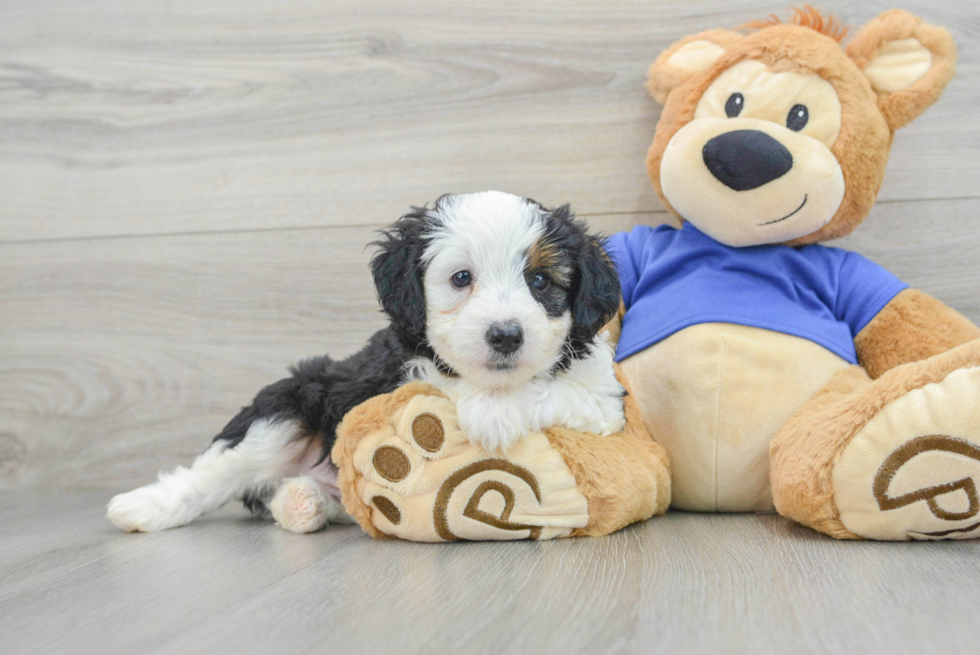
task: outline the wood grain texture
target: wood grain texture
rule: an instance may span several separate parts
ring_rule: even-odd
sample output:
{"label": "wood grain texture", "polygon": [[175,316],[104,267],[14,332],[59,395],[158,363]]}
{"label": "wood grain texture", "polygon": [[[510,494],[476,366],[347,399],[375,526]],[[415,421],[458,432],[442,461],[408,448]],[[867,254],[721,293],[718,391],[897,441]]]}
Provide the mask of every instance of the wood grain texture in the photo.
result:
{"label": "wood grain texture", "polygon": [[[119,534],[101,516],[110,494],[149,481],[160,468],[188,462],[253,394],[304,355],[352,353],[382,323],[367,270],[372,233],[414,205],[448,192],[500,188],[554,204],[568,201],[597,228],[610,232],[667,221],[642,166],[660,109],[642,90],[646,68],[663,47],[692,32],[736,25],[783,8],[768,0],[532,1],[516,3],[368,0],[274,3],[264,0],[78,0],[6,0],[0,4],[0,596],[0,653],[388,652],[593,653],[975,652],[980,632],[975,616],[980,596],[980,543],[904,544],[837,543],[775,516],[668,515],[606,538],[533,543],[431,545],[372,542],[352,526],[302,537],[228,509],[185,528],[152,536]],[[879,204],[859,231],[839,244],[862,253],[980,322],[980,245],[976,110],[980,100],[980,5],[973,1],[903,0],[899,5],[952,30],[961,52],[957,77],[938,104],[896,138]],[[819,4],[857,26],[893,4],[891,0],[824,0]]]}
{"label": "wood grain texture", "polygon": [[[234,413],[263,386],[285,375],[287,366],[304,357],[328,353],[340,357],[355,351],[373,331],[383,326],[367,267],[376,226],[57,241],[0,245],[0,401],[0,487],[49,488],[123,488],[149,481],[160,468],[189,462]],[[980,322],[980,284],[975,257],[980,250],[980,231],[960,229],[980,213],[980,200],[881,203],[868,220],[870,229],[851,236],[842,243],[869,256],[920,289],[932,294]],[[665,213],[591,216],[593,227],[607,232],[668,220]]]}
{"label": "wood grain texture", "polygon": [[114,533],[99,511],[107,495],[89,492],[60,495],[0,493],[0,651],[7,653],[287,653],[291,652],[406,653],[771,653],[974,653],[980,632],[974,611],[980,599],[977,565],[980,542],[891,544],[835,541],[771,515],[699,515],[674,512],[607,537],[533,542],[434,545],[371,541],[355,527],[339,527],[311,535],[295,535],[230,510],[181,529],[152,535]]}
{"label": "wood grain texture", "polygon": [[[783,7],[770,1],[672,0],[621,3],[545,0],[515,3],[461,3],[454,0],[293,2],[194,0],[137,3],[49,0],[6,0],[0,10],[0,241],[374,223],[386,222],[406,207],[446,192],[496,188],[530,196],[566,199],[586,214],[660,210],[642,165],[660,110],[642,89],[647,66],[675,39],[711,27],[733,27]],[[941,102],[898,136],[880,198],[894,200],[976,196],[974,157],[980,146],[974,119],[980,100],[980,10],[974,1],[905,0],[902,6],[950,29],[961,47],[958,73]],[[892,4],[891,0],[826,0],[820,5],[858,26]]]}
{"label": "wood grain texture", "polygon": [[[351,353],[384,322],[375,302],[367,266],[374,226],[356,227],[62,241],[0,245],[0,398],[0,484],[7,486],[77,488],[122,487],[148,480],[158,468],[188,461],[260,387],[283,376],[287,365],[303,357],[329,352],[339,357]],[[980,283],[973,267],[964,265],[980,247],[980,234],[957,235],[958,229],[980,211],[980,200],[880,204],[868,223],[888,227],[887,236],[852,235],[847,243],[976,320],[980,319]],[[606,232],[666,220],[666,213],[592,217],[593,226]]]}

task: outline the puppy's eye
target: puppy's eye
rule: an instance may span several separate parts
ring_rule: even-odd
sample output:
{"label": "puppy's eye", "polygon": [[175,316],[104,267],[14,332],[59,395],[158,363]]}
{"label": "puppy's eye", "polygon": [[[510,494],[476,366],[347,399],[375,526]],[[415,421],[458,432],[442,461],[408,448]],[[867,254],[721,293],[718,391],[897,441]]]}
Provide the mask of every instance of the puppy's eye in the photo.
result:
{"label": "puppy's eye", "polygon": [[787,117],[786,126],[793,131],[799,131],[803,129],[808,122],[808,110],[806,106],[801,104],[798,104],[793,106]]}
{"label": "puppy's eye", "polygon": [[728,99],[725,106],[726,115],[730,118],[734,118],[740,114],[744,107],[744,96],[740,93],[733,93]]}
{"label": "puppy's eye", "polygon": [[544,275],[540,273],[537,273],[532,276],[531,281],[531,285],[535,290],[539,291],[543,291],[548,288],[550,284],[550,280]]}
{"label": "puppy's eye", "polygon": [[464,270],[455,273],[452,277],[452,282],[455,287],[460,288],[464,288],[472,284],[472,277],[471,272]]}

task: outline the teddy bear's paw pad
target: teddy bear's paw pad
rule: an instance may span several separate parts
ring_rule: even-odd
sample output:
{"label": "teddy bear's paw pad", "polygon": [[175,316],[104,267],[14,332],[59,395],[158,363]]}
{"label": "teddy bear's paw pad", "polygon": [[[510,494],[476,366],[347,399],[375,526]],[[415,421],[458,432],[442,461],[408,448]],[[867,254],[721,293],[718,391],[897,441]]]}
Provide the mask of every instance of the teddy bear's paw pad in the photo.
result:
{"label": "teddy bear's paw pad", "polygon": [[568,535],[573,528],[585,526],[588,521],[588,504],[563,460],[542,433],[532,433],[504,455],[492,453],[468,441],[458,425],[453,404],[445,398],[422,395],[413,398],[389,425],[361,439],[353,458],[354,469],[360,474],[356,487],[360,500],[371,509],[371,523],[384,534],[417,541],[545,539]]}
{"label": "teddy bear's paw pad", "polygon": [[847,445],[833,472],[834,495],[842,523],[851,531],[866,538],[885,540],[923,540],[979,538],[980,532],[980,367],[955,371],[941,381],[909,392],[884,407]]}
{"label": "teddy bear's paw pad", "polygon": [[441,448],[445,442],[445,430],[441,421],[434,415],[427,412],[424,412],[414,417],[411,423],[411,432],[412,438],[417,445],[428,453],[437,453]]}

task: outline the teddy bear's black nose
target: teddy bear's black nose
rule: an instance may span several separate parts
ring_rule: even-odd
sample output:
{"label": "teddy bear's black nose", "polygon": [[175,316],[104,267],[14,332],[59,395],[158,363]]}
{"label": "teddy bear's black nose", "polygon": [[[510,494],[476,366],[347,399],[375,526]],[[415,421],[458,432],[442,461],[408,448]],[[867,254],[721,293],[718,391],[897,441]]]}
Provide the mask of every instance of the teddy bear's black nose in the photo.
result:
{"label": "teddy bear's black nose", "polygon": [[758,130],[735,130],[717,136],[709,140],[703,148],[703,161],[714,177],[734,191],[743,191],[757,188],[784,175],[792,168],[793,158],[789,151],[776,139]]}

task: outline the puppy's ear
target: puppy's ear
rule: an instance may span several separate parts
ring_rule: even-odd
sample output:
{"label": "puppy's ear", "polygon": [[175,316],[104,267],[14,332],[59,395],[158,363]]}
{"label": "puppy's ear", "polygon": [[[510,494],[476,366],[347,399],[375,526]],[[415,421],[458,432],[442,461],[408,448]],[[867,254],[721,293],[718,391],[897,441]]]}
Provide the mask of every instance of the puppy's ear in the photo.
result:
{"label": "puppy's ear", "polygon": [[615,267],[603,248],[602,239],[593,235],[587,235],[586,240],[587,244],[582,253],[579,266],[580,276],[579,285],[575,293],[572,308],[574,327],[583,338],[591,339],[617,313],[621,300],[621,290],[617,273]]}
{"label": "puppy's ear", "polygon": [[392,327],[400,338],[408,344],[418,344],[426,339],[426,313],[423,281],[424,269],[422,258],[425,248],[424,235],[429,223],[427,207],[413,207],[411,212],[403,216],[390,227],[382,231],[382,237],[372,244],[380,248],[371,261],[372,273],[379,300],[384,311],[392,321]]}
{"label": "puppy's ear", "polygon": [[616,269],[603,247],[603,239],[588,232],[586,225],[572,216],[569,206],[565,205],[551,211],[551,219],[565,223],[574,234],[576,243],[570,250],[576,258],[577,276],[572,292],[571,305],[572,324],[571,333],[572,339],[588,343],[617,312],[621,301],[621,290]]}
{"label": "puppy's ear", "polygon": [[879,107],[892,131],[905,126],[920,115],[937,100],[954,74],[956,58],[956,47],[951,35],[943,28],[927,24],[912,14],[902,10],[894,9],[883,13],[868,23],[847,46],[846,52],[867,77],[878,96]]}
{"label": "puppy's ear", "polygon": [[661,53],[649,69],[648,74],[647,88],[653,98],[661,104],[665,103],[669,93],[695,75],[707,69],[728,49],[740,41],[744,35],[729,30],[715,29],[686,37],[675,43]]}

